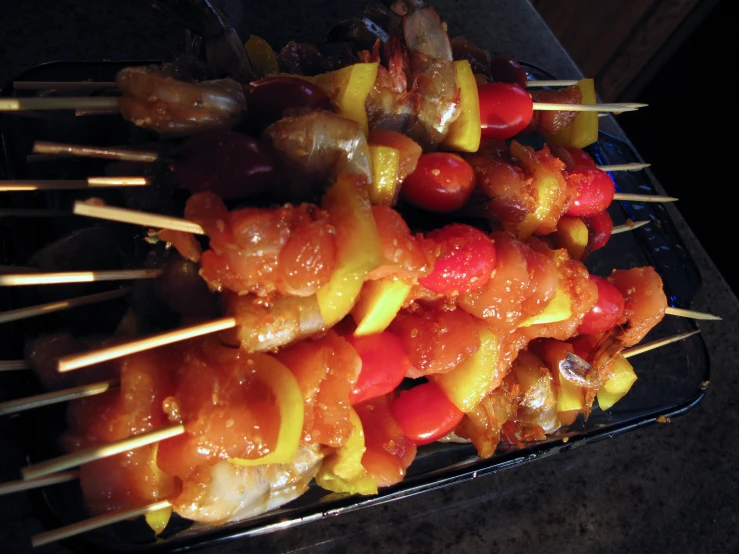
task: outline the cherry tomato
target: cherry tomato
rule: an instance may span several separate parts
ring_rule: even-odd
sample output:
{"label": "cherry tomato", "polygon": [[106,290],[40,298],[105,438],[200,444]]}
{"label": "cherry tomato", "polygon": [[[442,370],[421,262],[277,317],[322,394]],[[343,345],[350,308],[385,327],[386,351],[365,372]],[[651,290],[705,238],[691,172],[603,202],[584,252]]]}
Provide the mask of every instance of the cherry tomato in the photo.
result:
{"label": "cherry tomato", "polygon": [[527,85],[527,75],[525,70],[519,62],[510,58],[502,57],[494,57],[490,59],[489,68],[493,81],[514,84],[524,89]]}
{"label": "cherry tomato", "polygon": [[527,127],[533,116],[533,101],[525,89],[519,86],[507,83],[493,82],[478,87],[482,133],[482,138],[491,138],[508,139],[518,134]]}
{"label": "cherry tomato", "polygon": [[451,224],[427,234],[427,239],[438,245],[436,258],[432,272],[418,281],[421,285],[434,292],[443,294],[455,292],[461,294],[482,288],[489,280],[492,272],[496,265],[496,251],[494,242],[482,231],[466,224]]}
{"label": "cherry tomato", "polygon": [[428,382],[401,392],[391,405],[392,413],[407,438],[412,442],[418,445],[428,444],[442,438],[454,429],[462,419],[464,415],[447,397],[441,388],[434,383]]}
{"label": "cherry tomato", "polygon": [[300,78],[283,75],[264,77],[245,86],[247,111],[246,122],[250,128],[260,131],[272,123],[282,118],[284,111],[292,108],[331,109],[331,104],[327,95],[320,87]]}
{"label": "cherry tomato", "polygon": [[475,181],[475,173],[471,165],[459,156],[455,154],[440,152],[436,152],[421,155],[413,172],[405,178],[401,190],[401,196],[408,202],[416,206],[429,211],[442,213],[456,210],[465,205],[474,189]]}
{"label": "cherry tomato", "polygon": [[591,246],[591,252],[595,251],[606,245],[611,236],[613,228],[613,222],[608,212],[604,211],[584,219],[585,223],[589,230]]}
{"label": "cherry tomato", "polygon": [[624,315],[625,303],[624,297],[616,287],[604,279],[591,274],[590,279],[597,285],[598,293],[598,299],[596,304],[584,317],[582,322],[578,328],[578,334],[590,335],[609,330],[616,326]]}
{"label": "cherry tomato", "polygon": [[607,209],[613,199],[615,192],[615,187],[613,181],[607,173],[597,168],[576,167],[569,172],[567,179],[569,184],[575,186],[578,192],[573,202],[565,214],[577,217],[592,216]]}
{"label": "cherry tomato", "polygon": [[580,335],[569,341],[573,348],[575,354],[586,361],[598,346],[598,337],[591,335]]}
{"label": "cherry tomato", "polygon": [[355,404],[384,395],[396,389],[403,379],[411,366],[408,356],[402,343],[396,336],[387,332],[377,334],[358,337],[350,335],[345,338],[356,350],[362,361],[362,368],[358,379],[350,395],[350,403]]}
{"label": "cherry tomato", "polygon": [[198,134],[186,140],[177,150],[177,157],[171,171],[172,180],[179,186],[193,193],[210,191],[227,200],[242,199],[267,192],[277,186],[278,174],[275,159],[269,151],[256,140],[244,134],[231,131],[215,131]]}
{"label": "cherry tomato", "polygon": [[590,157],[590,155],[583,150],[575,147],[566,147],[567,152],[569,153],[573,161],[575,167],[584,167],[595,168],[596,164],[594,160]]}

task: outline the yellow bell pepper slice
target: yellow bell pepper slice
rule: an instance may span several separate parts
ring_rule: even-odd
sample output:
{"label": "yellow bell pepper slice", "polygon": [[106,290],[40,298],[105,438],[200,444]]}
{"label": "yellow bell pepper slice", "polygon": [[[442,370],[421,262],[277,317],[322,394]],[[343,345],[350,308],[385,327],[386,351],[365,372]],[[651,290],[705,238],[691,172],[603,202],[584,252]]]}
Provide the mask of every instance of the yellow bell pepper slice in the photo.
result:
{"label": "yellow bell pepper slice", "polygon": [[365,104],[368,96],[374,85],[377,76],[379,61],[370,63],[358,63],[330,72],[318,75],[310,79],[324,90],[339,114],[358,123],[366,136],[369,132],[369,127]]}
{"label": "yellow bell pepper slice", "polygon": [[[594,143],[598,140],[598,114],[595,112],[579,112],[570,125],[569,125],[560,132],[545,138],[549,144],[567,147],[583,148]],[[593,79],[582,79],[576,84],[582,93],[582,104],[595,104],[597,101]]]}
{"label": "yellow bell pepper slice", "polygon": [[288,463],[293,460],[297,452],[302,432],[304,417],[304,406],[303,397],[296,379],[288,368],[272,356],[265,354],[254,354],[251,358],[254,362],[257,380],[266,385],[272,390],[279,407],[280,421],[277,443],[273,451],[258,459],[229,458],[229,462],[236,465],[247,466]]}
{"label": "yellow bell pepper slice", "polygon": [[324,489],[337,493],[361,494],[366,495],[377,494],[378,490],[374,479],[361,464],[362,457],[366,449],[363,427],[360,419],[354,410],[350,408],[350,420],[353,426],[353,431],[343,445],[333,454],[327,457],[323,462],[315,478],[316,483]]}
{"label": "yellow bell pepper slice", "polygon": [[618,356],[614,363],[614,375],[607,381],[603,385],[597,393],[598,404],[603,411],[610,409],[613,405],[626,395],[637,379],[637,376],[629,362],[622,356]]}
{"label": "yellow bell pepper slice", "polygon": [[364,282],[358,301],[351,312],[353,318],[357,326],[354,333],[355,337],[381,333],[388,327],[402,307],[407,296],[413,286],[402,281],[390,278]]}
{"label": "yellow bell pepper slice", "polygon": [[159,535],[166,527],[170,519],[173,510],[171,506],[163,508],[144,514],[147,525],[155,532],[155,535]]}
{"label": "yellow bell pepper slice", "polygon": [[476,353],[448,373],[431,375],[427,377],[442,388],[448,398],[463,412],[470,412],[486,396],[497,386],[496,379],[500,347],[498,338],[487,328],[479,328],[480,346]]}
{"label": "yellow bell pepper slice", "polygon": [[336,230],[337,254],[338,264],[329,282],[317,291],[317,299],[320,311],[327,328],[335,324],[348,314],[356,302],[367,274],[383,263],[383,250],[363,180],[359,177],[353,175],[341,174],[323,197],[322,206],[329,214],[329,220]]}
{"label": "yellow bell pepper slice", "polygon": [[460,116],[451,124],[446,138],[442,143],[443,147],[450,150],[469,152],[477,152],[481,141],[481,122],[477,80],[468,60],[459,60],[454,62],[458,87],[460,91]]}
{"label": "yellow bell pepper slice", "polygon": [[527,175],[532,178],[532,184],[537,206],[534,212],[527,214],[523,221],[512,224],[504,224],[504,228],[514,233],[519,240],[524,240],[530,237],[537,230],[553,209],[565,189],[565,180],[561,172],[555,171],[542,160],[544,153],[535,151],[531,148],[523,145],[514,140],[510,146],[511,154],[520,161]]}
{"label": "yellow bell pepper slice", "polygon": [[562,288],[558,286],[553,297],[541,313],[530,317],[518,324],[518,327],[528,327],[532,325],[550,323],[561,321],[568,319],[572,316],[571,301],[569,294]]}
{"label": "yellow bell pepper slice", "polygon": [[370,145],[369,150],[372,167],[372,181],[369,192],[370,200],[373,205],[382,205],[393,206],[396,198],[396,193],[398,189],[398,179],[400,163],[400,152],[396,149],[391,147],[379,145]]}
{"label": "yellow bell pepper slice", "polygon": [[268,43],[263,39],[256,35],[251,35],[245,45],[247,55],[256,73],[261,77],[279,73],[279,67],[277,55]]}
{"label": "yellow bell pepper slice", "polygon": [[558,246],[567,250],[571,258],[578,261],[582,260],[584,254],[589,242],[589,231],[582,219],[570,216],[564,216],[559,219],[555,236]]}

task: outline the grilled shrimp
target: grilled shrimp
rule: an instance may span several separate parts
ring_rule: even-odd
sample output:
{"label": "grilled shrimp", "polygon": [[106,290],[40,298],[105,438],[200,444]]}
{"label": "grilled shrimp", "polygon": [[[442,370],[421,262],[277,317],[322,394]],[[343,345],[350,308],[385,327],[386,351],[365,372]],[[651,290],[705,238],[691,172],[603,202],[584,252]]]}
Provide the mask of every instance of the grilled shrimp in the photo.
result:
{"label": "grilled shrimp", "polygon": [[459,115],[459,97],[450,41],[444,25],[436,11],[429,6],[411,10],[412,6],[407,6],[408,12],[403,18],[403,36],[409,53],[410,66],[411,90],[415,97],[417,120],[406,132],[426,149],[432,149],[445,138],[451,125]]}
{"label": "grilled shrimp", "polygon": [[301,115],[286,117],[272,124],[263,133],[271,142],[278,160],[285,170],[283,174],[286,180],[282,194],[292,201],[307,200],[321,191],[316,189],[342,173],[363,176],[367,183],[371,182],[371,166],[367,141],[358,123],[330,112],[316,111]]}
{"label": "grilled shrimp", "polygon": [[[371,129],[384,129],[399,132],[403,132],[416,120],[414,96],[408,92],[408,80],[409,64],[407,54],[400,40],[396,35],[388,39],[384,46],[384,53],[387,60],[387,67],[379,65],[375,83],[367,98],[365,105]],[[379,42],[375,42],[372,52],[366,51],[360,53],[360,58],[364,63],[381,61]]]}
{"label": "grilled shrimp", "polygon": [[188,135],[209,130],[231,128],[242,121],[245,110],[245,96],[240,84],[230,79],[192,83],[181,81],[165,75],[156,69],[144,67],[132,67],[121,70],[116,77],[116,84],[124,95],[120,102],[120,108],[123,116],[137,125],[164,134],[176,136]]}
{"label": "grilled shrimp", "polygon": [[195,480],[183,482],[183,491],[174,502],[174,511],[183,517],[203,523],[215,524],[242,520],[277,508],[298,497],[308,490],[308,485],[318,471],[322,457],[319,445],[307,446],[300,447],[293,461],[287,464],[273,464],[253,466],[239,466],[226,461],[221,461],[211,468],[208,475]]}

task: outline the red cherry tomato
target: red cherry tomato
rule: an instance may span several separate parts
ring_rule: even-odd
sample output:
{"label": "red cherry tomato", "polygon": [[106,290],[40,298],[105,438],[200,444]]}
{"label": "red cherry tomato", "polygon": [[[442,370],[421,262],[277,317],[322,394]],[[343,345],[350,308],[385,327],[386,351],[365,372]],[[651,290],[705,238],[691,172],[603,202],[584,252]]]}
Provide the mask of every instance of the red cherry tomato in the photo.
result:
{"label": "red cherry tomato", "polygon": [[378,397],[393,391],[401,382],[411,366],[408,356],[402,343],[396,336],[387,332],[377,334],[358,337],[351,335],[344,337],[357,351],[362,361],[362,368],[358,379],[350,395],[350,403],[353,405],[369,399]]}
{"label": "red cherry tomato", "polygon": [[474,189],[475,181],[475,172],[471,165],[459,156],[455,154],[440,152],[435,152],[421,155],[413,172],[405,178],[401,190],[401,196],[408,202],[425,210],[442,213],[456,210],[465,205]]}
{"label": "red cherry tomato", "polygon": [[507,139],[516,135],[525,129],[533,117],[533,102],[527,91],[519,86],[507,83],[495,82],[478,86],[482,133],[482,138],[492,138]]}
{"label": "red cherry tomato", "polygon": [[594,160],[584,150],[574,147],[566,147],[567,152],[569,153],[574,163],[575,167],[586,167],[595,168],[596,164]]}
{"label": "red cherry tomato", "polygon": [[589,358],[590,354],[595,350],[598,344],[598,337],[591,335],[581,335],[569,341],[573,348],[575,354],[585,360]]}
{"label": "red cherry tomato", "polygon": [[598,299],[596,304],[584,317],[582,322],[577,330],[579,334],[590,335],[606,331],[611,329],[617,325],[624,315],[625,300],[621,292],[613,285],[604,279],[591,274],[590,279],[594,281],[597,286],[598,292]]}
{"label": "red cherry tomato", "polygon": [[247,111],[246,116],[246,122],[249,127],[261,131],[270,124],[282,118],[284,111],[292,108],[331,109],[331,104],[327,95],[320,87],[300,78],[283,75],[264,77],[245,86]]}
{"label": "red cherry tomato", "polygon": [[591,252],[595,251],[606,245],[611,236],[613,228],[613,222],[608,212],[604,211],[584,219],[590,233],[591,248]]}
{"label": "red cherry tomato", "polygon": [[596,168],[577,167],[568,172],[568,184],[574,184],[578,192],[573,202],[567,210],[566,215],[578,217],[592,216],[607,209],[613,199],[615,192],[615,186],[608,173]]}
{"label": "red cherry tomato", "polygon": [[418,280],[420,284],[431,291],[442,294],[455,292],[462,294],[481,288],[489,281],[491,273],[496,265],[496,251],[494,243],[484,232],[465,224],[452,224],[427,234],[427,238],[438,246],[436,258],[432,272],[425,277]]}
{"label": "red cherry tomato", "polygon": [[397,421],[406,437],[412,442],[418,445],[428,444],[442,438],[454,429],[462,419],[464,415],[447,397],[441,388],[434,383],[428,382],[401,392],[391,405],[392,414]]}
{"label": "red cherry tomato", "polygon": [[513,84],[523,88],[527,87],[528,78],[525,70],[520,63],[513,59],[505,57],[494,57],[490,59],[489,68],[493,81]]}
{"label": "red cherry tomato", "polygon": [[270,191],[277,185],[278,177],[276,162],[272,154],[256,140],[246,135],[232,131],[215,131],[198,134],[187,139],[177,150],[177,158],[172,166],[171,175],[173,182],[193,193],[210,191],[227,200],[242,199]]}

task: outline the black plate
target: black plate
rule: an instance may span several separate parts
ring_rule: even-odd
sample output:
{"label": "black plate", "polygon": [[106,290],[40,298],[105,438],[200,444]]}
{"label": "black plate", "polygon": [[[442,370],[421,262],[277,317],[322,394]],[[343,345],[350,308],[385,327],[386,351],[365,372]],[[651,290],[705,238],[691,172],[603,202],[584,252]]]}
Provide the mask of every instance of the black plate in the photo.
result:
{"label": "black plate", "polygon": [[[629,394],[606,414],[596,408],[587,422],[581,419],[544,441],[521,449],[505,448],[488,460],[479,460],[472,445],[436,444],[421,448],[404,481],[372,497],[339,497],[317,487],[282,508],[248,520],[216,527],[200,526],[175,517],[158,542],[142,521],[121,523],[68,540],[69,547],[83,551],[127,552],[178,551],[271,532],[363,508],[371,507],[516,466],[588,444],[655,422],[659,416],[672,417],[685,413],[701,401],[709,374],[709,361],[703,339],[698,335],[631,360],[639,377]],[[607,246],[587,259],[590,272],[605,276],[613,269],[652,265],[661,274],[671,306],[688,307],[700,284],[699,273],[662,204],[614,203],[609,210],[616,226],[628,219],[652,221],[648,226],[613,237]],[[36,117],[0,115],[0,141],[1,151],[0,178],[77,178],[102,173],[101,161],[91,160],[36,164],[25,162],[34,140],[42,140],[113,145],[141,138],[140,132],[116,116],[75,117],[71,114],[55,112]],[[57,237],[76,229],[89,228],[93,223],[85,218],[0,218],[0,264],[23,264],[33,252]],[[25,412],[0,427],[26,454],[29,463],[57,455],[53,440],[63,425],[63,407]],[[0,359],[21,358],[25,334],[62,325],[85,329],[106,330],[99,322],[100,311],[80,309],[57,316],[46,316],[19,325],[0,325]],[[54,528],[87,518],[78,486],[72,483],[30,493],[44,526]],[[63,63],[50,63],[27,71],[15,80],[81,80],[110,81],[118,69],[141,62]],[[0,210],[27,208],[67,210],[78,193],[0,193]],[[601,165],[643,161],[626,143],[602,132],[598,143],[587,149]],[[0,375],[0,400],[38,393],[38,384],[31,375],[12,372]],[[657,194],[647,171],[612,173],[619,191]],[[690,320],[667,316],[644,340],[651,340],[697,329]],[[37,297],[31,292],[0,288],[0,311],[30,304]],[[121,247],[120,260],[133,263],[137,256],[136,245]],[[112,323],[125,304],[121,302],[105,306]],[[530,78],[551,79],[550,75],[529,65]],[[1,95],[14,94],[9,85]],[[111,203],[120,200],[112,192]],[[74,296],[67,287],[63,294]]]}

